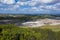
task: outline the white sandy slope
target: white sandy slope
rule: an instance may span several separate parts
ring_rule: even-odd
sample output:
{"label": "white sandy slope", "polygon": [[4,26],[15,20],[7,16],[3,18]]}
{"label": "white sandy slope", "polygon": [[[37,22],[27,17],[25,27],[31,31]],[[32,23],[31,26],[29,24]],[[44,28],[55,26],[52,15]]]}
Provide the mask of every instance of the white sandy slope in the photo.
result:
{"label": "white sandy slope", "polygon": [[31,21],[22,23],[22,25],[30,27],[39,27],[43,26],[47,24],[52,25],[59,25],[60,24],[60,20],[52,19],[39,19],[41,20]]}

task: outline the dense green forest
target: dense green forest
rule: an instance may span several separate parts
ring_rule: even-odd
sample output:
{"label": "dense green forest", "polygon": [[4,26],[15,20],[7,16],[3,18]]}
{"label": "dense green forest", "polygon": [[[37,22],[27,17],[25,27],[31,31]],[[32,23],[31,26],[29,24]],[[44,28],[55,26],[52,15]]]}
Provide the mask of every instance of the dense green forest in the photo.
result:
{"label": "dense green forest", "polygon": [[0,15],[0,19],[31,19],[42,18],[49,18],[60,17],[59,15],[56,15],[46,14],[34,15],[11,15],[13,14],[9,15],[8,14],[6,15]]}
{"label": "dense green forest", "polygon": [[56,32],[49,29],[44,28],[46,29],[36,28],[25,28],[19,27],[13,24],[4,24],[0,25],[0,40],[60,40],[60,31]]}
{"label": "dense green forest", "polygon": [[53,18],[51,19],[58,17],[60,17],[60,16],[54,15],[45,14],[42,14],[38,15],[9,15],[11,16],[7,15],[0,15],[0,20],[16,20],[14,21],[12,22],[16,22],[17,19],[18,20],[17,23],[18,21],[22,22],[31,21],[39,19],[49,18]]}

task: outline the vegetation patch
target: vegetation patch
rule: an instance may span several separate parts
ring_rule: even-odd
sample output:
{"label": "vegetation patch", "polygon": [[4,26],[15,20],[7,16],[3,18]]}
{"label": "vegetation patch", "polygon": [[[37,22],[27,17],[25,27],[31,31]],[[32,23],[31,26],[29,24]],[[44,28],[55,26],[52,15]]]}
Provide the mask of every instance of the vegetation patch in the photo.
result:
{"label": "vegetation patch", "polygon": [[[30,27],[27,28],[19,27],[13,24],[7,24],[3,25],[0,25],[0,40],[60,40],[59,36],[60,38],[60,32],[59,31],[57,32],[51,30],[46,28],[42,29],[43,28],[28,28]],[[47,26],[46,24],[45,28]]]}

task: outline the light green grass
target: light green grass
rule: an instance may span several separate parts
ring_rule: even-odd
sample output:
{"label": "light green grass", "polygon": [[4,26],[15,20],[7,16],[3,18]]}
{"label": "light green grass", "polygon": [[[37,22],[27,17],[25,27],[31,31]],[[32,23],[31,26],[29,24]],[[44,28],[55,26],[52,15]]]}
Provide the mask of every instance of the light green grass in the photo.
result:
{"label": "light green grass", "polygon": [[44,28],[53,30],[54,31],[60,31],[60,25],[45,25],[41,27],[41,28],[45,29]]}
{"label": "light green grass", "polygon": [[36,28],[47,29],[51,29],[52,31],[56,31],[56,32],[60,31],[60,25],[45,25],[41,27],[33,27],[21,26],[18,27],[22,28]]}

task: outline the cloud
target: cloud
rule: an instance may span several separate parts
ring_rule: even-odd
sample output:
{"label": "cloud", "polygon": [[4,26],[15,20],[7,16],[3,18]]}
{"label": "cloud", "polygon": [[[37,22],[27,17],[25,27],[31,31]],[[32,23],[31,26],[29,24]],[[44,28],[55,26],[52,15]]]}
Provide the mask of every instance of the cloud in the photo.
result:
{"label": "cloud", "polygon": [[21,2],[19,1],[15,4],[23,6],[29,4],[26,2]]}
{"label": "cloud", "polygon": [[50,3],[54,0],[31,0],[34,1],[44,3]]}
{"label": "cloud", "polygon": [[8,4],[14,4],[15,2],[15,0],[0,0],[1,3]]}
{"label": "cloud", "polygon": [[0,10],[7,11],[7,10],[12,11],[17,9],[21,6],[17,5],[7,5],[1,4],[0,6]]}
{"label": "cloud", "polygon": [[60,10],[60,3],[56,3],[53,8],[56,10]]}
{"label": "cloud", "polygon": [[[16,2],[14,0],[1,0],[0,2],[5,4],[8,4],[4,6],[4,9],[3,6],[2,6],[3,4],[0,4],[0,6],[1,6],[0,8],[0,10],[5,10],[6,12],[8,9],[9,11],[17,11],[17,12],[23,12],[24,11],[24,12],[27,12],[28,11],[28,12],[43,12],[43,13],[48,11],[55,10],[57,11],[57,10],[60,10],[60,3],[59,3],[60,1],[59,0],[30,0],[28,1],[26,0],[27,1],[23,0],[22,1],[20,0]],[[24,6],[24,8],[22,6]],[[9,5],[7,6],[7,5]],[[51,4],[51,5],[50,4]],[[1,7],[2,7],[2,8]],[[22,7],[22,8],[21,7]],[[18,10],[18,11],[17,10]]]}

